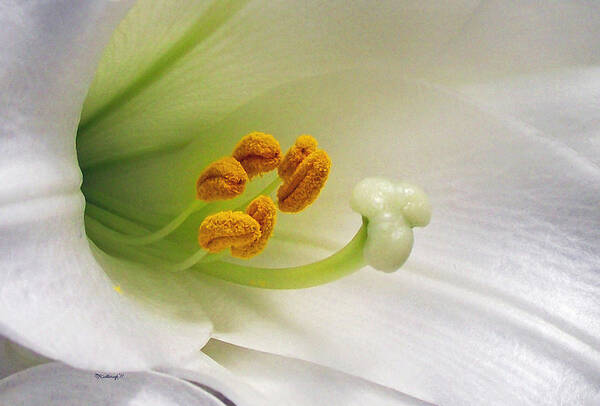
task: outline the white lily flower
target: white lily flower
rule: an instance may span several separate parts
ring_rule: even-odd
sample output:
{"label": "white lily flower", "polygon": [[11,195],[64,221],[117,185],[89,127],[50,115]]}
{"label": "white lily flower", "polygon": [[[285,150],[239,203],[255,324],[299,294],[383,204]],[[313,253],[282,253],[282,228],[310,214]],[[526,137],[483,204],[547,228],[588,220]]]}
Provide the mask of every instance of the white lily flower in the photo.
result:
{"label": "white lily flower", "polygon": [[[325,398],[331,403],[358,404],[585,404],[595,399],[600,389],[600,255],[600,137],[598,126],[600,10],[592,2],[490,1],[437,2],[433,1],[140,1],[135,3],[98,0],[1,1],[0,113],[0,334],[36,352],[77,368],[112,371],[141,371],[160,367],[172,377],[149,372],[158,392],[182,379],[201,381],[221,367],[208,365],[199,349],[271,399],[289,404],[309,404]],[[240,137],[252,131],[270,131],[286,149],[300,133],[313,133],[332,158],[332,173],[317,202],[300,214],[279,217],[275,235],[261,255],[242,264],[272,268],[311,263],[346,245],[360,227],[361,217],[350,208],[353,186],[365,177],[378,176],[414,182],[426,189],[436,213],[427,229],[416,231],[414,250],[402,270],[389,275],[367,268],[332,283],[301,290],[265,290],[236,285],[206,275],[208,264],[180,272],[165,272],[159,266],[193,254],[202,213],[195,214],[158,245],[159,253],[110,243],[105,227],[131,234],[158,229],[193,202],[195,178],[207,164],[229,153]],[[47,366],[7,378],[30,385]],[[265,175],[247,190],[254,195],[272,179]],[[159,267],[147,262],[148,254],[156,254]]]}

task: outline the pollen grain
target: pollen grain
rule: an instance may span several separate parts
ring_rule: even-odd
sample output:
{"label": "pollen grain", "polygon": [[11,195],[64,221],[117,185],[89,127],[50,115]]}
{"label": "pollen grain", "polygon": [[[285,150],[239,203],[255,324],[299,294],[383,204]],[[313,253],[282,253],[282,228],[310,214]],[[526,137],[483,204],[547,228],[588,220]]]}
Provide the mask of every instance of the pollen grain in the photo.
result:
{"label": "pollen grain", "polygon": [[295,213],[302,210],[315,201],[327,180],[331,166],[331,160],[325,151],[321,150],[317,150],[306,157],[297,167],[293,174],[287,178],[277,192],[279,209],[283,212]]}
{"label": "pollen grain", "polygon": [[227,248],[248,245],[259,239],[261,235],[260,226],[258,222],[248,214],[242,212],[225,211],[206,217],[199,227],[198,236],[198,241],[200,246],[212,253],[219,252]]}
{"label": "pollen grain", "polygon": [[281,149],[278,141],[272,135],[259,132],[252,132],[243,137],[236,146],[232,154],[233,158],[238,160],[247,173],[250,180],[254,177],[271,171],[275,169],[279,166],[281,159]]}
{"label": "pollen grain", "polygon": [[248,177],[242,165],[235,159],[231,157],[224,157],[212,163],[202,172],[197,181],[196,187],[198,199],[206,201],[226,200],[234,198],[244,192]]}
{"label": "pollen grain", "polygon": [[316,151],[318,144],[315,138],[309,135],[301,135],[296,139],[295,143],[286,153],[278,169],[278,173],[279,177],[286,181],[291,177],[301,163],[305,159],[312,153]]}
{"label": "pollen grain", "polygon": [[261,235],[258,239],[246,245],[232,247],[231,252],[232,256],[240,258],[250,258],[262,252],[266,246],[268,241],[272,234],[276,223],[276,207],[273,201],[268,196],[259,196],[250,203],[246,210],[247,214],[257,221],[260,226]]}

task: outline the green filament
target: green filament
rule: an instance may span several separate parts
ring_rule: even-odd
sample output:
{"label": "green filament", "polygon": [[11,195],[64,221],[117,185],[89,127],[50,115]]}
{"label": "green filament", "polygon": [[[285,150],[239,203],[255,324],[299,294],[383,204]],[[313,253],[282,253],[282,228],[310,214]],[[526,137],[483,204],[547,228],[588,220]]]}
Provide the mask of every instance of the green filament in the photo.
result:
{"label": "green filament", "polygon": [[115,241],[135,246],[145,245],[153,243],[162,239],[174,231],[192,214],[205,207],[208,204],[198,199],[191,204],[181,213],[165,226],[158,230],[149,234],[141,236],[114,235],[113,237]]}
{"label": "green filament", "polygon": [[191,268],[199,263],[212,263],[221,259],[227,254],[227,250],[224,250],[218,253],[210,253],[204,250],[200,249],[194,254],[183,261],[172,265],[161,266],[161,270],[173,272],[179,272],[187,270]]}
{"label": "green filament", "polygon": [[183,261],[170,266],[167,266],[164,270],[172,272],[178,272],[186,270],[190,268],[195,265],[203,259],[210,253],[201,249],[194,254]]}
{"label": "green filament", "polygon": [[277,177],[263,189],[258,193],[248,199],[243,203],[235,208],[235,210],[241,211],[242,210],[253,200],[259,196],[264,195],[264,196],[268,196],[272,194],[276,188],[280,185],[282,181],[280,178]]}
{"label": "green filament", "polygon": [[[160,242],[164,244],[161,247],[141,246],[136,247],[116,242],[116,237],[121,236],[118,232],[105,225],[94,217],[86,214],[85,218],[86,230],[91,239],[99,243],[99,247],[107,253],[125,259],[143,263],[151,267],[172,272],[176,272],[188,269],[199,262],[211,262],[216,261],[222,258],[223,253],[214,254],[201,250],[180,262],[181,254],[181,249],[175,244],[166,240]],[[105,217],[105,220],[111,218],[112,222],[119,223],[121,227],[129,227],[128,221],[119,218],[109,213],[98,211],[95,216]]]}

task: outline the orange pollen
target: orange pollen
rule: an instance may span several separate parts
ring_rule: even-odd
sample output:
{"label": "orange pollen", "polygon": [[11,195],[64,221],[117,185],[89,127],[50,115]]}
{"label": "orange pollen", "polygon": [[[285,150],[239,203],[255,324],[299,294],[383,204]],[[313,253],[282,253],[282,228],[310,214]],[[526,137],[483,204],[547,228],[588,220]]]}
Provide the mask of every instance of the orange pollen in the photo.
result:
{"label": "orange pollen", "polygon": [[272,135],[259,132],[252,132],[241,139],[236,146],[232,155],[235,159],[239,161],[247,173],[250,179],[258,175],[274,170],[279,166],[281,159],[281,149],[278,141]]}
{"label": "orange pollen", "polygon": [[311,135],[300,135],[297,139],[292,147],[286,153],[278,169],[278,173],[279,177],[286,181],[291,177],[301,162],[309,156],[309,155],[317,150],[318,143]]}
{"label": "orange pollen", "polygon": [[260,226],[261,235],[258,239],[246,245],[232,247],[231,252],[232,256],[240,258],[250,258],[262,252],[266,246],[268,241],[272,234],[276,223],[276,207],[273,201],[268,196],[259,196],[250,203],[246,210],[247,214],[257,221]]}
{"label": "orange pollen", "polygon": [[284,212],[296,213],[302,210],[315,201],[327,180],[331,166],[331,161],[326,152],[322,150],[316,150],[303,160],[297,167],[291,176],[284,180],[283,185],[278,189],[277,193],[279,209]]}
{"label": "orange pollen", "polygon": [[241,212],[223,211],[207,217],[204,219],[199,228],[198,235],[198,241],[200,246],[212,253],[219,252],[230,247],[244,246],[250,244],[261,237],[260,224],[248,214]]}
{"label": "orange pollen", "polygon": [[246,183],[249,179],[242,165],[235,159],[231,157],[224,157],[212,163],[202,172],[197,181],[196,187],[198,199],[206,201],[226,200],[234,198],[244,192]]}

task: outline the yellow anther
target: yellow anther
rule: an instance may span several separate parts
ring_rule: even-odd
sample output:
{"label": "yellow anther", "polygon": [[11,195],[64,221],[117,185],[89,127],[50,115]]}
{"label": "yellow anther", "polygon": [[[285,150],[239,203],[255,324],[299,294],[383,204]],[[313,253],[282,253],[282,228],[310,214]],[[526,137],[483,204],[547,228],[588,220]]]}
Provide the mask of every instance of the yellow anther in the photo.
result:
{"label": "yellow anther", "polygon": [[250,179],[256,176],[273,170],[277,168],[281,160],[281,149],[279,143],[272,135],[259,132],[252,132],[241,139],[236,146],[232,155],[235,159],[239,161],[247,173]]}
{"label": "yellow anther", "polygon": [[246,213],[256,220],[260,226],[261,235],[258,239],[246,245],[232,247],[231,252],[232,256],[240,258],[249,258],[263,251],[267,244],[267,243],[273,232],[276,220],[276,207],[273,201],[268,196],[259,196],[250,203],[246,210]]}
{"label": "yellow anther", "polygon": [[203,221],[200,226],[198,234],[198,241],[200,246],[212,253],[218,252],[230,247],[244,246],[250,244],[260,238],[261,234],[259,223],[248,214],[241,212],[223,211],[207,217]]}
{"label": "yellow anther", "polygon": [[304,159],[289,178],[285,180],[282,186],[278,189],[277,193],[279,209],[284,212],[299,212],[315,201],[326,181],[328,177],[331,166],[331,161],[326,152],[322,150],[317,150]]}
{"label": "yellow anther", "polygon": [[286,181],[291,177],[302,161],[308,157],[309,155],[317,150],[318,143],[311,135],[300,135],[294,144],[286,153],[278,169],[278,173],[279,177]]}
{"label": "yellow anther", "polygon": [[197,181],[196,187],[198,200],[210,201],[231,199],[243,193],[248,177],[242,165],[235,159],[231,157],[224,157],[212,163],[202,172]]}

